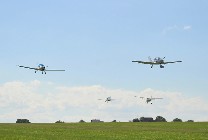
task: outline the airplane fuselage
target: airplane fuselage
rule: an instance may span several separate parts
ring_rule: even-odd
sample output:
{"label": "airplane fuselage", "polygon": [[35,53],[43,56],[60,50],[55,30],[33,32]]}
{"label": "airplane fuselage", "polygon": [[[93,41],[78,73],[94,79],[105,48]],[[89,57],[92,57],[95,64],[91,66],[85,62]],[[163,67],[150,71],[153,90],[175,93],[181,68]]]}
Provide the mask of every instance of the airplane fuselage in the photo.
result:
{"label": "airplane fuselage", "polygon": [[154,60],[154,64],[155,64],[159,65],[164,64],[164,60],[159,57],[156,57]]}
{"label": "airplane fuselage", "polygon": [[151,98],[147,98],[146,101],[147,103],[151,102],[152,99]]}
{"label": "airplane fuselage", "polygon": [[108,97],[105,102],[111,101],[111,97]]}
{"label": "airplane fuselage", "polygon": [[37,68],[35,68],[35,73],[38,71],[42,71],[42,75],[44,72],[46,74],[45,70],[46,72],[46,68],[43,64],[39,64]]}
{"label": "airplane fuselage", "polygon": [[160,66],[160,68],[164,68],[165,67],[161,64],[165,64],[163,59],[159,58],[161,57],[156,57],[151,65],[152,65],[151,67],[152,69],[153,65],[161,65]]}
{"label": "airplane fuselage", "polygon": [[39,64],[37,68],[34,70],[45,71],[45,66],[43,64]]}

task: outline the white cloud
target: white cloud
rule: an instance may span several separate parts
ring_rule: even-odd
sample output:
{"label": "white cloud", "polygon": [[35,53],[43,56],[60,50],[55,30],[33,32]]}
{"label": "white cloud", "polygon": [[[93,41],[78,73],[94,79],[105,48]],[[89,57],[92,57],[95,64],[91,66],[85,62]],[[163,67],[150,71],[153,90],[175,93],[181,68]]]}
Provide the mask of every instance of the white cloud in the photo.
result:
{"label": "white cloud", "polygon": [[176,30],[179,28],[177,25],[172,25],[174,26],[169,26],[165,28],[164,28],[162,33],[165,34],[166,34],[171,31]]}
{"label": "white cloud", "polygon": [[[197,121],[207,121],[208,119],[204,116],[208,116],[208,104],[201,97],[186,97],[180,92],[163,91],[155,90],[149,88],[139,92],[119,89],[109,89],[99,85],[76,87],[56,86],[56,84],[46,83],[42,83],[36,80],[28,83],[18,82],[18,81],[6,83],[0,86],[0,109],[1,113],[0,118],[0,122],[15,122],[17,118],[26,118],[33,122],[54,122],[60,119],[67,122],[79,121],[81,119],[88,121],[91,119],[96,118],[106,121],[111,121],[115,119],[119,121],[126,121],[131,120],[136,117],[149,116],[154,117],[161,115],[169,121],[173,120],[176,117],[180,117],[185,120],[189,119],[193,119]],[[146,102],[140,99],[139,96],[151,97],[161,97],[165,99],[161,100],[153,101],[153,105],[144,103]],[[116,100],[112,102],[106,103],[97,99],[104,99],[109,96]],[[136,94],[137,98],[134,97]]]}
{"label": "white cloud", "polygon": [[190,25],[186,25],[182,27],[183,26],[174,25],[173,26],[169,26],[164,28],[162,32],[162,34],[166,35],[167,34],[174,31],[187,31],[192,29],[192,26]]}
{"label": "white cloud", "polygon": [[191,30],[192,28],[192,26],[191,25],[187,25],[182,28],[185,30]]}
{"label": "white cloud", "polygon": [[40,81],[36,80],[32,81],[31,80],[30,84],[32,87],[36,87],[37,85],[37,87],[42,83]]}

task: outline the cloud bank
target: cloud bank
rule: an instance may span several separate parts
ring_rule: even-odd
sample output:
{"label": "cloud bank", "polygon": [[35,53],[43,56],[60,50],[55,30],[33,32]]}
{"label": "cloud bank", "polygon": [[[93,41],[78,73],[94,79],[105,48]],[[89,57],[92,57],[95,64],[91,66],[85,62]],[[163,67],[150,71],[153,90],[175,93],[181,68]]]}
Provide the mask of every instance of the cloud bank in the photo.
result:
{"label": "cloud bank", "polygon": [[[17,81],[10,82],[0,85],[0,122],[15,122],[19,118],[25,118],[35,123],[40,122],[53,122],[60,120],[67,122],[77,122],[81,119],[89,122],[92,119],[100,119],[104,121],[110,121],[114,120],[121,121],[128,121],[138,117],[155,117],[159,115],[165,117],[168,121],[172,121],[174,118],[178,117],[185,121],[189,119],[192,119],[196,121],[208,121],[208,104],[201,97],[185,97],[181,92],[163,91],[155,90],[150,88],[139,91],[134,91],[119,89],[111,89],[98,85],[74,87],[60,86],[53,83],[43,83],[37,80],[35,80],[28,83]],[[145,103],[145,100],[140,99],[139,96],[150,97],[162,97],[164,100],[157,100],[153,101],[153,105]],[[104,102],[105,98],[109,96],[116,100],[108,103]],[[104,100],[97,100],[102,99]]]}

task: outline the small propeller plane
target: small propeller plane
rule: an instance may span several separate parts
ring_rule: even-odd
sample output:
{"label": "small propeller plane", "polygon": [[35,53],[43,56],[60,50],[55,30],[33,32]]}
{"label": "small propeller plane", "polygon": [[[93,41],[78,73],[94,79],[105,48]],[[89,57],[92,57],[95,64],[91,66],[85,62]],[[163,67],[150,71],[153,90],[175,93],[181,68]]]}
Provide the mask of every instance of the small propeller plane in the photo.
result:
{"label": "small propeller plane", "polygon": [[153,65],[160,65],[160,68],[164,68],[163,64],[164,65],[170,63],[183,62],[181,61],[168,61],[166,62],[164,61],[165,57],[163,58],[158,57],[154,58],[153,62],[152,60],[149,56],[148,59],[149,57],[149,61],[131,61],[134,62],[145,64],[150,64],[152,69],[153,67]]}
{"label": "small propeller plane", "polygon": [[[110,101],[115,100],[110,97],[107,97],[105,101],[106,102],[108,103]],[[100,100],[104,100],[102,99],[97,99]]]}
{"label": "small propeller plane", "polygon": [[[146,98],[146,103],[149,104],[147,103],[151,102],[152,105],[152,102],[151,101],[157,99],[164,99],[162,98],[152,98],[152,95],[150,98]],[[139,98],[144,99],[146,97],[141,97]]]}
{"label": "small propeller plane", "polygon": [[39,64],[38,67],[34,68],[20,65],[16,65],[19,67],[27,68],[30,69],[34,69],[36,74],[37,71],[42,71],[42,75],[44,72],[46,75],[46,71],[66,71],[64,70],[49,70],[45,68],[49,66],[44,66],[43,64]]}

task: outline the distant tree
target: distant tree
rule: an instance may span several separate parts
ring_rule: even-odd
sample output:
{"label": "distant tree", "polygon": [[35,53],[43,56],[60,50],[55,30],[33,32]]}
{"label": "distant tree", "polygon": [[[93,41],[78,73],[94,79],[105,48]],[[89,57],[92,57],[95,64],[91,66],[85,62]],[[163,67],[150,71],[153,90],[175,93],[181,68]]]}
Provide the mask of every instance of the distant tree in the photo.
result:
{"label": "distant tree", "polygon": [[194,122],[194,120],[189,120],[186,122]]}
{"label": "distant tree", "polygon": [[133,119],[133,122],[139,122],[141,121],[137,118]]}
{"label": "distant tree", "polygon": [[16,123],[29,123],[31,122],[27,119],[17,119]]}
{"label": "distant tree", "polygon": [[85,121],[84,120],[80,120],[79,123],[85,123]]}
{"label": "distant tree", "polygon": [[145,118],[146,117],[140,117],[139,121],[140,119],[140,122],[144,122]]}
{"label": "distant tree", "polygon": [[140,122],[154,122],[153,118],[151,117],[140,117]]}
{"label": "distant tree", "polygon": [[60,121],[56,121],[55,123],[64,123],[64,121],[58,120]]}
{"label": "distant tree", "polygon": [[157,116],[155,120],[155,122],[167,122],[166,119],[161,116]]}
{"label": "distant tree", "polygon": [[178,118],[176,118],[172,120],[174,121],[172,122],[182,122],[182,120]]}
{"label": "distant tree", "polygon": [[118,122],[115,120],[111,121],[114,122]]}

